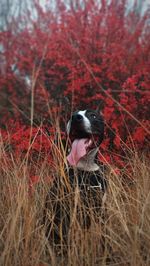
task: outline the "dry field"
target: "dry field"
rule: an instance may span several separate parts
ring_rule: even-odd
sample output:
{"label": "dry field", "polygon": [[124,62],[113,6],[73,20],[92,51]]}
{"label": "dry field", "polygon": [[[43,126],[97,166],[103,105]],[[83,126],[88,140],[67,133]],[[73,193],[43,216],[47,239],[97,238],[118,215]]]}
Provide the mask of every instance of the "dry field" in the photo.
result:
{"label": "dry field", "polygon": [[77,191],[69,191],[75,194],[71,197],[72,205],[71,227],[69,233],[67,243],[67,247],[64,247],[64,243],[59,247],[54,248],[52,243],[47,240],[44,233],[45,229],[43,223],[43,213],[45,198],[51,185],[47,180],[57,173],[62,179],[62,185],[67,184],[67,177],[64,172],[64,154],[56,157],[57,159],[53,167],[46,160],[40,165],[36,165],[36,172],[40,177],[41,181],[34,186],[34,191],[30,191],[28,183],[29,177],[29,171],[32,166],[28,161],[15,158],[15,156],[6,156],[3,144],[1,141],[0,160],[0,176],[1,180],[0,184],[1,194],[0,208],[1,212],[0,219],[0,227],[1,231],[0,236],[1,265],[8,266],[25,266],[68,265],[72,266],[113,265],[125,266],[127,265],[146,266],[150,265],[150,173],[149,162],[144,156],[140,158],[135,154],[129,161],[132,177],[129,182],[127,175],[126,169],[121,169],[119,174],[116,174],[111,166],[108,166],[107,178],[109,182],[109,187],[107,195],[107,199],[103,208],[103,215],[97,219],[95,218],[94,211],[90,210],[92,224],[89,230],[83,229],[78,221],[77,206],[83,206]]}

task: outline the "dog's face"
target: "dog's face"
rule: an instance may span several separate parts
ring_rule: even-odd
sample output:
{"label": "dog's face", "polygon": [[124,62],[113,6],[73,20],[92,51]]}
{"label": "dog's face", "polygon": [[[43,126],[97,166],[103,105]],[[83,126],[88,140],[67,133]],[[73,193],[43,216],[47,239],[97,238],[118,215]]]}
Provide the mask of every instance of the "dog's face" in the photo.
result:
{"label": "dog's face", "polygon": [[104,134],[104,122],[102,117],[97,111],[89,110],[86,110],[82,111],[78,111],[74,112],[71,118],[68,122],[67,127],[67,133],[71,141],[72,149],[71,147],[71,152],[67,158],[71,165],[77,165],[78,161],[86,155],[92,150],[98,147],[103,140]]}

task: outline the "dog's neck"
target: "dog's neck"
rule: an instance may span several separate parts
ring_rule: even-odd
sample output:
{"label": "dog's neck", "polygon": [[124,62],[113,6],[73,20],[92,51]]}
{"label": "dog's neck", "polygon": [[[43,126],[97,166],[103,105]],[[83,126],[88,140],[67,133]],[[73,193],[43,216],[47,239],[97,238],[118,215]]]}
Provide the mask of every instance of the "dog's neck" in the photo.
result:
{"label": "dog's neck", "polygon": [[96,149],[93,149],[89,152],[82,158],[81,158],[77,164],[77,169],[85,171],[95,171],[99,170],[99,167],[94,161],[95,158],[99,148],[94,148]]}

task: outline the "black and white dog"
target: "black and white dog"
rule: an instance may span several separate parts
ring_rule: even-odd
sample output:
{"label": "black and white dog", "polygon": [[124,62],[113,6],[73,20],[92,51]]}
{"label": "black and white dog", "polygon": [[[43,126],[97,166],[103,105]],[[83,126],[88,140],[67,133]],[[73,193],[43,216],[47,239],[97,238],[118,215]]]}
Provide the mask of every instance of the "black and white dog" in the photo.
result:
{"label": "black and white dog", "polygon": [[71,146],[70,152],[67,157],[68,165],[67,173],[69,185],[66,185],[63,178],[57,177],[54,182],[46,201],[46,225],[47,227],[46,234],[50,240],[57,244],[61,241],[67,238],[69,228],[71,223],[71,219],[74,207],[74,200],[70,203],[69,197],[73,198],[72,193],[77,187],[80,192],[81,205],[84,206],[84,210],[80,216],[79,223],[85,228],[89,228],[91,221],[90,211],[93,211],[94,215],[99,216],[101,215],[101,205],[105,198],[106,187],[107,185],[104,176],[104,172],[103,165],[99,164],[97,159],[97,155],[99,148],[99,146],[103,140],[104,134],[104,122],[102,117],[97,111],[89,110],[82,111],[75,111],[67,124],[67,133]]}

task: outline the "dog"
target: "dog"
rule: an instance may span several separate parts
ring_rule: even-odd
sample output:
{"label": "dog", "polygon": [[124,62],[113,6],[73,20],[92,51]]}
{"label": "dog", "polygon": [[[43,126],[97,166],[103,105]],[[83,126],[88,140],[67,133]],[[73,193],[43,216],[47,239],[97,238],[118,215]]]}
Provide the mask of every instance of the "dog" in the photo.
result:
{"label": "dog", "polygon": [[77,205],[77,215],[80,225],[84,228],[88,229],[91,225],[90,210],[92,210],[95,216],[99,217],[101,214],[101,207],[105,199],[106,195],[107,183],[104,176],[104,166],[98,162],[97,156],[100,144],[102,143],[104,136],[104,120],[97,110],[81,110],[73,113],[67,124],[66,132],[70,143],[71,148],[67,156],[67,161],[68,163],[66,171],[66,176],[68,176],[68,180],[67,185],[64,181],[64,179],[59,176],[56,177],[46,199],[45,210],[46,235],[50,241],[57,245],[63,242],[67,242],[69,230],[72,222],[73,212],[75,208],[75,191],[79,191],[80,200],[82,201],[81,208]]}

